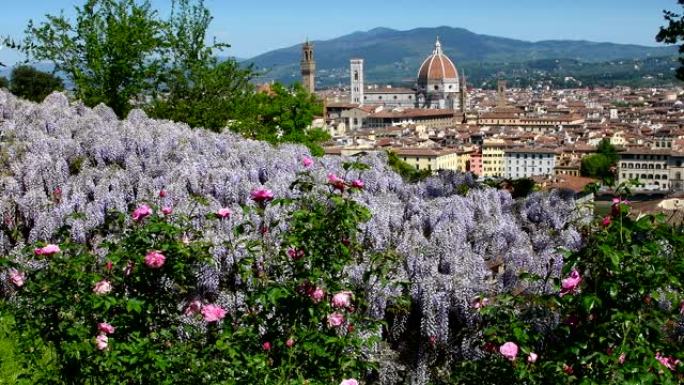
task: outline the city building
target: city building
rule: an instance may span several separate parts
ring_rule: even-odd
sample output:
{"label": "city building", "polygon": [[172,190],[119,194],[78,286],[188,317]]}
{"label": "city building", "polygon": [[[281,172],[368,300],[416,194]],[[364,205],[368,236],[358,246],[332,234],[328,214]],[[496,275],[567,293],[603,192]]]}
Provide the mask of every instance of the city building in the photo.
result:
{"label": "city building", "polygon": [[670,186],[669,181],[670,178],[668,166],[670,155],[670,150],[656,150],[649,148],[633,148],[620,153],[620,158],[617,169],[618,177],[618,183],[622,183],[634,179],[638,179],[641,188],[648,190],[657,190],[661,191],[668,190]]}
{"label": "city building", "polygon": [[375,128],[379,128],[391,126],[422,125],[429,127],[445,128],[453,126],[456,122],[456,116],[453,110],[445,109],[426,109],[413,108],[407,109],[379,110],[365,117],[364,127]]}
{"label": "city building", "polygon": [[454,149],[411,148],[393,148],[391,151],[395,153],[400,159],[419,170],[435,171],[442,170],[459,170],[459,152]]}
{"label": "city building", "polygon": [[425,59],[418,70],[415,88],[364,86],[363,59],[350,59],[351,92],[350,97],[350,103],[380,105],[388,107],[455,110],[464,113],[468,99],[466,94],[465,79],[460,76],[453,62],[443,51],[439,39],[437,39],[432,54]]}
{"label": "city building", "polygon": [[482,146],[482,171],[481,175],[485,177],[501,177],[505,174],[504,163],[504,159],[505,151],[508,146],[503,140],[485,140]]}
{"label": "city building", "polygon": [[536,176],[547,176],[554,175],[554,169],[556,165],[556,151],[552,149],[534,148],[506,148],[504,152],[505,177],[510,179],[529,178]]}

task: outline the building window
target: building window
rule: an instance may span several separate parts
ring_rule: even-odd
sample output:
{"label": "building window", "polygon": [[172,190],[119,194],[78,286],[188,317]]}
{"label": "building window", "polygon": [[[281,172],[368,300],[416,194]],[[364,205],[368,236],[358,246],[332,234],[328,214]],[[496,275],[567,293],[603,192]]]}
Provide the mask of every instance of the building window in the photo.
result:
{"label": "building window", "polygon": [[434,87],[434,90],[438,90],[439,88],[438,84],[437,86],[436,84]]}
{"label": "building window", "polygon": [[393,98],[396,100],[398,98],[395,94]]}

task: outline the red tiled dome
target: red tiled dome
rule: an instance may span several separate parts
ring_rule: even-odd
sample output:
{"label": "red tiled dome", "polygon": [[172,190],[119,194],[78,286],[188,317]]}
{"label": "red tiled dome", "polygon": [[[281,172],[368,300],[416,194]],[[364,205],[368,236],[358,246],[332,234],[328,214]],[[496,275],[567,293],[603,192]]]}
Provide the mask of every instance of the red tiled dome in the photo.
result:
{"label": "red tiled dome", "polygon": [[458,77],[456,68],[452,61],[447,56],[443,54],[440,43],[438,40],[435,44],[435,49],[431,55],[425,59],[418,73],[418,83],[427,83],[428,80],[454,79]]}

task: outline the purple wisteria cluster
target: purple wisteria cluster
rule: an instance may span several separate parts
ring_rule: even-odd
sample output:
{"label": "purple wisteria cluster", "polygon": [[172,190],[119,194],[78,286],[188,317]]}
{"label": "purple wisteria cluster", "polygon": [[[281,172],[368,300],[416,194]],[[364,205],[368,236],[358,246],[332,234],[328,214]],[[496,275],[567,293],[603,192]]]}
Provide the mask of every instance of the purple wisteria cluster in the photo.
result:
{"label": "purple wisteria cluster", "polygon": [[[220,221],[197,218],[193,225],[203,229],[204,238],[214,244],[216,264],[200,269],[202,291],[217,291],[219,276],[234,273],[220,269],[246,256],[246,251],[228,251],[219,245],[231,239],[231,227],[248,219],[257,222],[260,218],[246,218],[239,205],[256,205],[249,193],[262,186],[277,197],[292,197],[290,185],[301,171],[309,170],[319,181],[331,183],[329,173],[358,187],[357,199],[371,210],[374,217],[361,228],[369,259],[347,267],[348,280],[361,284],[373,253],[396,251],[400,258],[389,276],[375,277],[367,285],[371,317],[386,318],[388,310],[400,297],[411,298],[411,311],[393,313],[388,334],[392,343],[379,343],[369,357],[380,362],[380,383],[428,384],[435,345],[449,346],[450,361],[478,354],[470,339],[478,338],[462,331],[478,316],[472,302],[478,298],[512,290],[549,290],[544,287],[527,287],[516,278],[521,271],[558,278],[563,261],[561,248],[576,250],[582,242],[573,224],[580,218],[573,198],[557,192],[546,194],[536,193],[522,201],[513,200],[507,191],[478,187],[469,175],[450,173],[409,185],[388,167],[385,154],[370,154],[361,158],[371,169],[363,171],[344,171],[341,157],[309,158],[308,149],[299,145],[274,146],[263,142],[244,139],[232,133],[219,134],[177,123],[150,119],[141,110],[133,110],[126,120],[119,120],[108,106],[89,108],[70,102],[64,94],[53,93],[41,104],[25,102],[0,89],[0,254],[18,257],[18,250],[36,242],[52,242],[59,229],[68,224],[73,240],[91,245],[96,250],[102,238],[92,230],[103,224],[108,211],[130,212],[145,201],[164,208],[164,214],[216,213]],[[227,309],[240,304],[241,293],[217,293],[218,302]],[[288,226],[281,221],[276,227],[264,230],[275,240]],[[266,211],[267,219],[275,219],[284,212],[276,205]],[[417,347],[400,343],[410,335],[419,342]],[[11,280],[10,272],[1,272],[2,286]],[[458,195],[464,185],[470,189],[466,196]],[[153,256],[150,263],[160,263],[159,256]],[[418,349],[411,355],[401,349]]]}

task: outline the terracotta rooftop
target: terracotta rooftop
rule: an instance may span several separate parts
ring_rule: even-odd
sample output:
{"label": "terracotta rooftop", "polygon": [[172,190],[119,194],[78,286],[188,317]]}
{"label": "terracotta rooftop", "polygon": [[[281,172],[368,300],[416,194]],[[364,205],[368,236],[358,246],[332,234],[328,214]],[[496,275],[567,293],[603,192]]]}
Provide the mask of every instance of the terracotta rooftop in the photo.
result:
{"label": "terracotta rooftop", "polygon": [[424,60],[418,73],[418,83],[426,83],[429,80],[456,79],[458,75],[455,65],[447,56],[442,53],[441,44],[438,40],[435,44],[435,48],[432,54]]}
{"label": "terracotta rooftop", "polygon": [[404,117],[408,118],[413,117],[454,117],[454,111],[447,109],[428,109],[408,108],[410,109],[398,110],[384,110],[374,113],[369,116],[371,118],[400,118]]}

